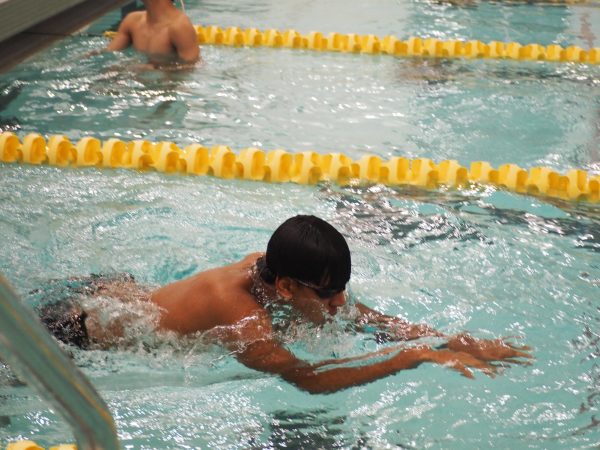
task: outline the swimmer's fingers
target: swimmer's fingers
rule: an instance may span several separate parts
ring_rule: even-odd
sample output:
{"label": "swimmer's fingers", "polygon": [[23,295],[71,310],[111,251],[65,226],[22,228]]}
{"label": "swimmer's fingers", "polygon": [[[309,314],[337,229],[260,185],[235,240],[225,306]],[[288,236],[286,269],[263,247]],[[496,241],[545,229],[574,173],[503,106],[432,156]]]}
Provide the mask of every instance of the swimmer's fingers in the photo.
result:
{"label": "swimmer's fingers", "polygon": [[503,367],[497,364],[494,364],[488,361],[477,359],[474,358],[472,362],[469,363],[470,366],[479,370],[483,373],[491,378],[495,378],[499,374]]}
{"label": "swimmer's fingers", "polygon": [[493,364],[495,368],[494,371],[495,374],[503,374],[504,370],[509,368],[513,365],[526,366],[531,366],[532,362],[528,360],[520,360],[512,358],[506,358]]}
{"label": "swimmer's fingers", "polygon": [[505,342],[509,347],[515,350],[522,351],[531,351],[532,349],[530,346],[526,345],[515,345],[511,343],[507,342]]}
{"label": "swimmer's fingers", "polygon": [[522,351],[516,350],[515,349],[513,358],[519,358],[534,359],[534,356],[529,353]]}
{"label": "swimmer's fingers", "polygon": [[520,347],[512,347],[513,349],[519,357],[529,358],[533,358],[532,353],[531,355],[532,349],[532,348],[528,346],[522,346]]}
{"label": "swimmer's fingers", "polygon": [[448,363],[447,362],[446,366],[458,372],[463,376],[467,378],[473,379],[474,377],[472,371],[468,369],[465,365],[460,362],[456,360],[453,361]]}
{"label": "swimmer's fingers", "polygon": [[462,375],[468,378],[474,378],[473,373],[466,367],[474,365],[471,360],[477,360],[469,355],[461,352],[455,352],[444,349],[445,350],[428,351],[428,360],[435,363],[442,365],[458,372]]}
{"label": "swimmer's fingers", "polygon": [[[447,365],[454,370],[459,372],[463,376],[472,379],[474,378],[472,371],[459,361],[454,361]],[[479,369],[482,373],[494,379],[498,372],[498,367],[490,364],[483,365],[478,365],[475,368]]]}
{"label": "swimmer's fingers", "polygon": [[521,346],[515,346],[511,344],[506,344],[509,349],[509,355],[507,355],[507,358],[516,358],[535,359],[531,353],[531,347],[525,345]]}
{"label": "swimmer's fingers", "polygon": [[517,341],[522,338],[518,336],[505,336],[501,338],[501,340],[504,344],[512,348],[512,349],[526,351],[531,351],[532,349],[530,346],[526,345],[517,345],[510,341]]}
{"label": "swimmer's fingers", "polygon": [[514,364],[524,366],[528,366],[532,365],[532,362],[528,360],[520,360],[512,358],[506,358],[508,359],[504,359],[502,362],[510,364]]}
{"label": "swimmer's fingers", "polygon": [[495,376],[497,372],[497,367],[490,363],[465,352],[455,352],[448,350],[441,350],[436,352],[438,361],[443,363],[445,365],[452,368],[468,378],[472,378],[474,377],[470,369],[476,369],[480,370],[485,374],[491,377]]}
{"label": "swimmer's fingers", "polygon": [[480,370],[486,375],[492,378],[496,378],[495,377],[499,372],[500,367],[498,365],[494,364],[484,361],[480,361],[475,367]]}
{"label": "swimmer's fingers", "polygon": [[490,368],[481,369],[481,370],[483,373],[491,378],[495,378],[498,373],[498,368],[495,366],[494,366]]}
{"label": "swimmer's fingers", "polygon": [[491,378],[495,378],[499,373],[502,369],[502,367],[496,364],[493,364],[487,361],[477,360],[477,362],[469,362],[469,366],[480,371]]}
{"label": "swimmer's fingers", "polygon": [[501,339],[495,339],[497,340],[480,341],[480,346],[472,349],[475,355],[482,359],[490,361],[494,360],[498,361],[517,358],[533,359],[531,352],[531,348],[528,346],[516,346]]}

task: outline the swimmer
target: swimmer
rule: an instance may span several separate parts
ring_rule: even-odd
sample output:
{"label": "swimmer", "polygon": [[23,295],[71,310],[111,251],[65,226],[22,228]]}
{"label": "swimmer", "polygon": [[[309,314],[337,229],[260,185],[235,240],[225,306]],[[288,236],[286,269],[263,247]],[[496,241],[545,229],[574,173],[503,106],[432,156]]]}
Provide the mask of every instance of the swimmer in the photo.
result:
{"label": "swimmer", "polygon": [[195,29],[186,14],[175,7],[171,0],[143,0],[147,11],[137,11],[128,14],[121,23],[114,38],[107,47],[107,51],[120,51],[132,45],[136,50],[148,54],[150,61],[153,65],[161,65],[176,62],[191,64],[199,60],[200,52]]}
{"label": "swimmer", "polygon": [[[146,297],[159,311],[158,328],[184,336],[204,332],[212,335],[223,345],[234,353],[239,361],[250,368],[277,375],[298,387],[311,393],[327,393],[367,383],[428,362],[443,365],[470,378],[474,377],[471,369],[478,369],[491,376],[495,375],[497,367],[493,362],[526,364],[531,355],[528,347],[517,347],[501,339],[479,340],[465,334],[449,337],[424,324],[411,324],[401,318],[385,315],[357,302],[354,320],[356,329],[366,333],[382,332],[388,341],[408,341],[430,336],[443,339],[444,343],[436,348],[424,344],[391,346],[380,351],[351,358],[329,360],[314,364],[299,359],[280,342],[274,328],[274,312],[279,308],[290,310],[304,321],[320,326],[332,321],[347,301],[346,287],[351,274],[351,255],[345,239],[332,225],[314,216],[298,215],[287,220],[277,228],[268,242],[266,253],[254,253],[233,264],[205,271],[149,292]],[[52,318],[42,316],[42,320],[59,340],[83,347],[101,345],[109,332],[100,328],[92,312],[68,305],[66,310]],[[94,295],[106,292],[117,297],[126,291],[129,298],[136,289],[134,280],[126,276],[119,279],[115,288],[109,279],[99,279],[91,283],[87,282],[81,288]]]}

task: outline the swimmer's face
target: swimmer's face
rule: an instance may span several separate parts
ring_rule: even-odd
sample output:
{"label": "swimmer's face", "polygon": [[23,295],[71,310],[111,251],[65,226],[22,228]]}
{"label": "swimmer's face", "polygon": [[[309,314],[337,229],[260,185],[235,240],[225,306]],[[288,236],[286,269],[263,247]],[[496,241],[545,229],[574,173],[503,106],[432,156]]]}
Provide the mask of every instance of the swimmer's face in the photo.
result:
{"label": "swimmer's face", "polygon": [[316,286],[311,284],[290,278],[284,277],[281,283],[277,282],[280,294],[289,301],[294,308],[310,321],[316,324],[322,324],[332,319],[337,313],[339,308],[345,305],[346,301],[346,294],[345,287],[341,288],[333,288]]}

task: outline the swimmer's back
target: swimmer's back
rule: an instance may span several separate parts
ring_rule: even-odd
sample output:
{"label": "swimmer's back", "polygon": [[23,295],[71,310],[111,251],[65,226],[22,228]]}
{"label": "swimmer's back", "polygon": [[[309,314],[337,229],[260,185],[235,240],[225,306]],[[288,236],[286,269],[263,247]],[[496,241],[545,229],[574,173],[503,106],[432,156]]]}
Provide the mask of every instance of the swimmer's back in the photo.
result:
{"label": "swimmer's back", "polygon": [[172,283],[156,290],[151,295],[151,300],[162,309],[160,327],[166,329],[185,334],[208,330],[217,326],[230,325],[259,312],[261,309],[250,293],[251,282],[250,269],[261,254],[255,253],[234,264],[202,272],[192,277]]}

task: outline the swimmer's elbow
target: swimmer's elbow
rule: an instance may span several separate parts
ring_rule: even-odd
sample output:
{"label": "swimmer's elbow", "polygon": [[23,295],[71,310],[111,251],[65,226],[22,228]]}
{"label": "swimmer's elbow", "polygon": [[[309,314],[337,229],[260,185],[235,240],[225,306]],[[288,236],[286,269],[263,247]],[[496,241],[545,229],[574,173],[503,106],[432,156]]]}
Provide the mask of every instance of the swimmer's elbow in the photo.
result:
{"label": "swimmer's elbow", "polygon": [[297,388],[310,394],[314,395],[321,394],[326,394],[334,391],[326,389],[318,383],[314,382],[314,380],[306,379],[298,379],[291,377],[282,376],[283,379]]}
{"label": "swimmer's elbow", "polygon": [[322,394],[328,394],[343,389],[343,387],[336,386],[332,386],[326,383],[324,383],[319,374],[312,369],[307,367],[308,368],[293,369],[280,374],[282,379],[295,386],[299,389],[313,395]]}

